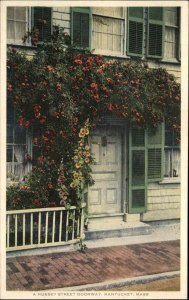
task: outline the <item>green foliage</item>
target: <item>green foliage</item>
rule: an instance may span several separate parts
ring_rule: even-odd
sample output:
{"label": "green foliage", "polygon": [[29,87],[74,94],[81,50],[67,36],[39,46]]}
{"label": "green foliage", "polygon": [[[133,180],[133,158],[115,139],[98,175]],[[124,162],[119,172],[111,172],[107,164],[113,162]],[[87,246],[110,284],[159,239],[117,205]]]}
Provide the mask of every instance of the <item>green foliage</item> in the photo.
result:
{"label": "green foliage", "polygon": [[[22,207],[58,205],[78,205],[82,200],[82,192],[84,185],[93,184],[90,165],[95,162],[88,144],[88,137],[90,130],[103,120],[104,116],[108,114],[123,119],[130,124],[136,124],[141,127],[148,128],[155,128],[165,117],[169,126],[175,129],[179,140],[180,128],[180,86],[166,70],[160,68],[156,69],[150,69],[141,62],[134,61],[109,61],[101,56],[72,48],[69,44],[71,39],[56,26],[51,42],[38,44],[33,59],[29,58],[25,54],[10,48],[7,55],[8,97],[14,103],[19,125],[25,128],[32,128],[33,134],[34,153],[33,162],[35,166],[32,171],[26,179],[25,184],[28,188],[27,195],[20,196],[23,192],[19,185],[15,187],[8,188],[7,196],[8,200],[8,207],[13,208],[20,207],[20,202]],[[14,203],[15,192],[22,201]]]}

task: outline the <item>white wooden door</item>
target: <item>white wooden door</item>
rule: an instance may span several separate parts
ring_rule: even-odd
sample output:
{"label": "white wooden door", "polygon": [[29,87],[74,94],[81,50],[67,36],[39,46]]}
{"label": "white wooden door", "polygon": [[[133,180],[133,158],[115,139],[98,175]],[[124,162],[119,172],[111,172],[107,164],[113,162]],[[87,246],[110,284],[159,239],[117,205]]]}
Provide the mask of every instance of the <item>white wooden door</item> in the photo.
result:
{"label": "white wooden door", "polygon": [[119,213],[121,212],[122,170],[122,136],[120,128],[116,127],[100,127],[93,132],[90,137],[90,141],[92,152],[95,156],[96,164],[92,166],[92,175],[96,183],[91,187],[89,189],[88,199],[89,215]]}

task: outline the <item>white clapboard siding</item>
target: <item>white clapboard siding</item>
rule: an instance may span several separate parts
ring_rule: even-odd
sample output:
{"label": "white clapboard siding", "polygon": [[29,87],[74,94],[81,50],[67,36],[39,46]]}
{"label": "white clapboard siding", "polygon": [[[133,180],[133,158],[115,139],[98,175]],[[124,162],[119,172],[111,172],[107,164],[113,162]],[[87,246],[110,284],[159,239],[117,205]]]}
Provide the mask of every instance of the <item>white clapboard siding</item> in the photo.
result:
{"label": "white clapboard siding", "polygon": [[60,27],[65,29],[63,30],[69,34],[70,34],[71,24],[71,18],[70,7],[53,7],[53,15],[52,13],[53,25],[61,26]]}

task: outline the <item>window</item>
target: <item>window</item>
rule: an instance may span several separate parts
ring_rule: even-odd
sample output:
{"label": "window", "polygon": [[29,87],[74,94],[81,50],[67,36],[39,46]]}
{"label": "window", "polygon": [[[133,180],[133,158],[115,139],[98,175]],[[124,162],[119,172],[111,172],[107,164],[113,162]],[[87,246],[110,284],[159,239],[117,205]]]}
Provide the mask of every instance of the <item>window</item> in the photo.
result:
{"label": "window", "polygon": [[90,35],[91,25],[90,8],[84,7],[75,7],[71,9],[72,27],[72,41],[74,46],[82,47],[85,48],[89,48],[90,46]]}
{"label": "window", "polygon": [[179,55],[177,47],[179,42],[179,16],[178,12],[179,12],[177,7],[166,7],[165,9],[164,7],[165,21],[165,25],[164,44],[164,59],[169,60],[173,59],[177,59]]}
{"label": "window", "polygon": [[93,7],[93,28],[92,32],[93,42],[92,48],[103,54],[104,53],[109,53],[116,54],[120,55],[123,54],[124,30],[123,8],[117,8]]}
{"label": "window", "polygon": [[165,153],[164,172],[164,177],[167,178],[176,178],[180,177],[180,146],[177,144],[175,134],[173,130],[166,128],[165,133]]}
{"label": "window", "polygon": [[16,181],[22,178],[31,168],[30,158],[31,154],[31,139],[24,128],[21,128],[17,123],[16,125],[14,110],[13,111],[13,106],[8,101],[7,110],[7,176],[10,181]]}
{"label": "window", "polygon": [[147,55],[150,57],[154,57],[161,58],[163,54],[163,8],[159,7],[150,7],[148,10],[148,24],[147,43]]}
{"label": "window", "polygon": [[52,15],[52,13],[51,8],[47,7],[34,7],[33,12],[33,26],[34,28],[39,30],[39,41],[49,41],[51,37],[51,27],[52,19],[51,21]]}
{"label": "window", "polygon": [[28,9],[25,7],[7,7],[7,34],[8,42],[13,43],[20,44],[24,41],[22,39],[28,30]]}

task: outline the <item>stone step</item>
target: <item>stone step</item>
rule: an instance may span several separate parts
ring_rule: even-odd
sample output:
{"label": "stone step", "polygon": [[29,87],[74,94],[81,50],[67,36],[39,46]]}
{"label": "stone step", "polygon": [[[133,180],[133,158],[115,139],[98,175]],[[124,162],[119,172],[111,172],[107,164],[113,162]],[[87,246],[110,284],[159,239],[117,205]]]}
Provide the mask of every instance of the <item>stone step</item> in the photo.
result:
{"label": "stone step", "polygon": [[94,227],[89,229],[85,231],[85,240],[101,239],[106,238],[120,237],[133,236],[147,235],[152,233],[152,228],[150,225],[140,222],[131,222],[129,223],[125,222],[121,222],[123,223],[115,224],[113,225],[108,228],[103,227],[99,228],[99,227],[95,229]]}

